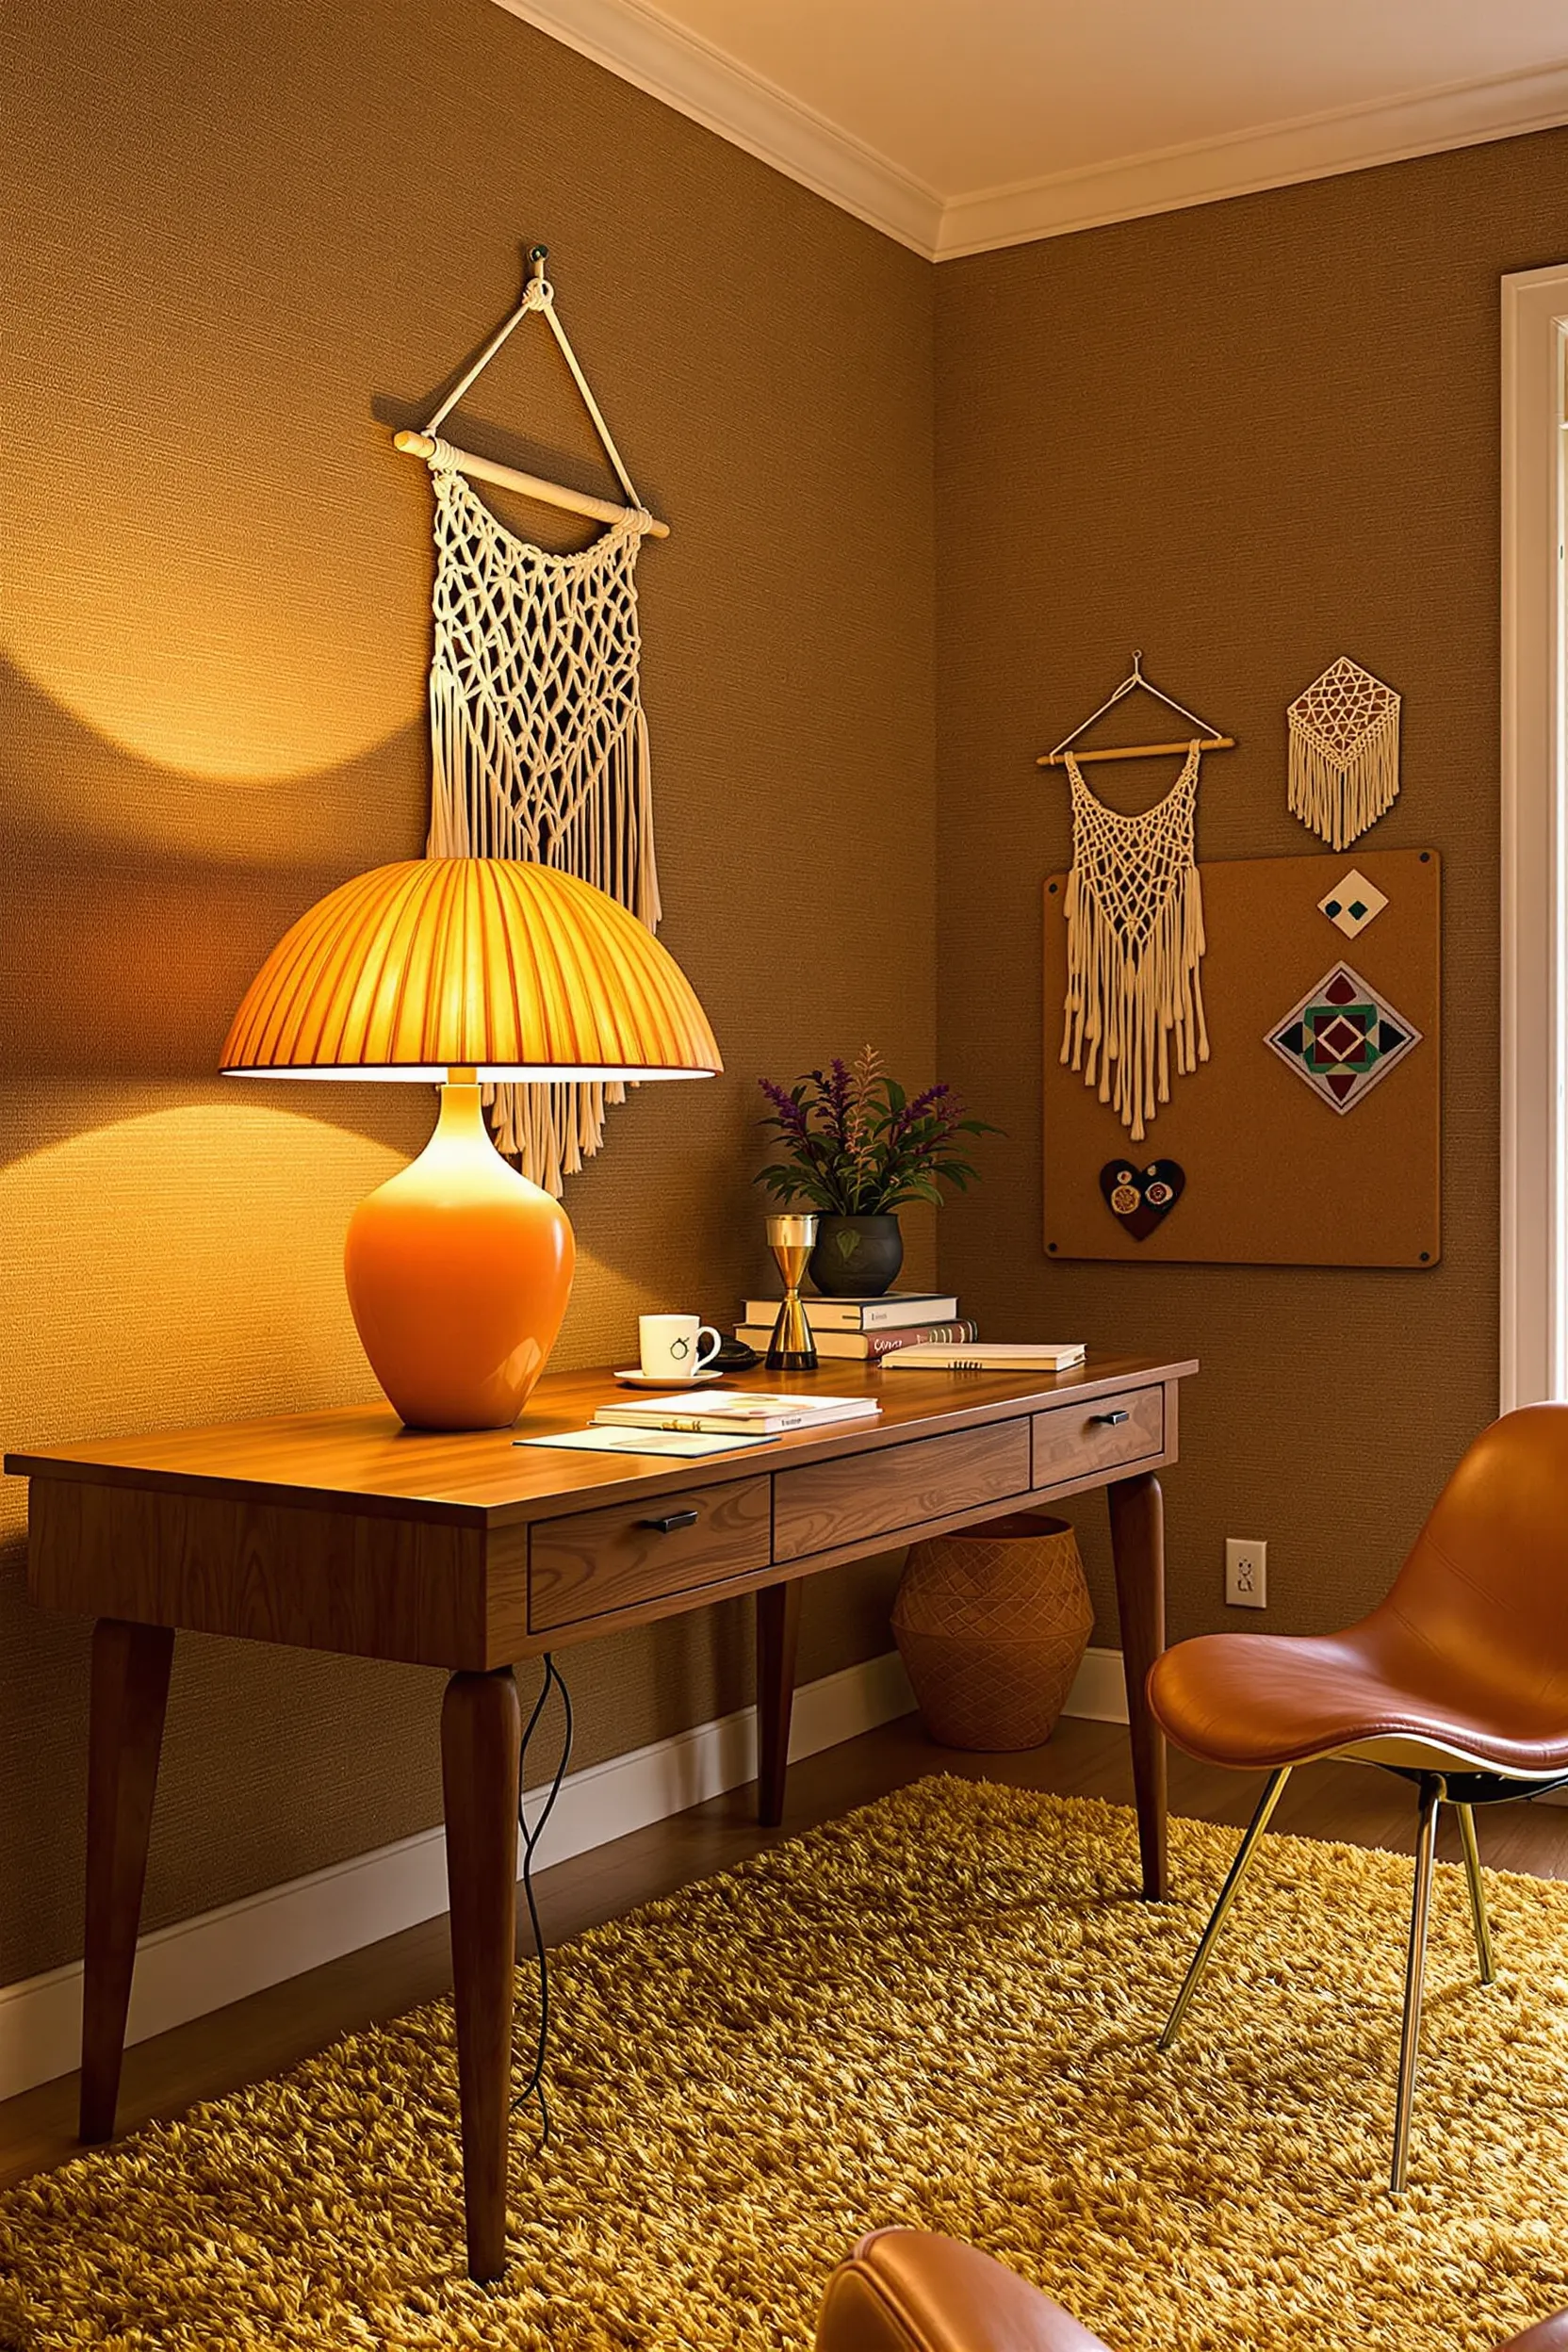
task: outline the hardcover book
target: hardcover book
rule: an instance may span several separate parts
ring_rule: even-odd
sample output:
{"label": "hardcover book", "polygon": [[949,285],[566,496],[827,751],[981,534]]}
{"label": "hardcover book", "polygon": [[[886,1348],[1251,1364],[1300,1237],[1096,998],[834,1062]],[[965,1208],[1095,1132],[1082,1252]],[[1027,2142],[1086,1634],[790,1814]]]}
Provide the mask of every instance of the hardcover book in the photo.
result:
{"label": "hardcover book", "polygon": [[[878,1361],[883,1357],[909,1346],[923,1343],[972,1341],[977,1335],[977,1326],[972,1321],[959,1319],[918,1324],[884,1331],[832,1330],[812,1325],[812,1340],[820,1358],[835,1360]],[[759,1352],[764,1354],[772,1339],[773,1324],[747,1322],[737,1327],[736,1338]]]}
{"label": "hardcover book", "polygon": [[[948,1321],[957,1317],[957,1298],[950,1294],[924,1294],[894,1291],[874,1298],[803,1298],[802,1304],[813,1331],[828,1330],[869,1331],[893,1329],[920,1323]],[[747,1300],[743,1319],[748,1324],[773,1326],[780,1301]]]}

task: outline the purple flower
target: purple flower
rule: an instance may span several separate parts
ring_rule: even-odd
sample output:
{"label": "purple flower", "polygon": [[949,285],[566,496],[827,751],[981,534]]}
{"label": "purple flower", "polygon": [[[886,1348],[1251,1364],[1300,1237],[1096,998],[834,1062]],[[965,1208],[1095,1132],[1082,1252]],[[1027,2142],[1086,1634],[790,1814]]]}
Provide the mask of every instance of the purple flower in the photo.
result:
{"label": "purple flower", "polygon": [[911,1100],[906,1106],[907,1117],[911,1121],[927,1114],[952,1093],[950,1082],[938,1082]]}
{"label": "purple flower", "polygon": [[793,1133],[803,1135],[808,1130],[806,1111],[784,1087],[770,1080],[763,1078],[759,1080],[760,1086],[774,1108],[780,1123]]}

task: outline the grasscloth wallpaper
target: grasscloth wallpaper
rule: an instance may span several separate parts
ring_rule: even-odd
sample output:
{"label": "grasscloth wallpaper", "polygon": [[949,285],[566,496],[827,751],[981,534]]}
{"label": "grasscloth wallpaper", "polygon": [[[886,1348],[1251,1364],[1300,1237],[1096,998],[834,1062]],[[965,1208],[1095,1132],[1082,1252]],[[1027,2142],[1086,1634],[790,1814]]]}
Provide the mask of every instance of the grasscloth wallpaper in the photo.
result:
{"label": "grasscloth wallpaper", "polygon": [[[873,1039],[919,1079],[934,1069],[932,270],[825,203],[482,0],[271,0],[217,12],[191,0],[68,1],[7,18],[6,404],[22,444],[0,475],[6,566],[0,692],[0,1433],[12,1444],[333,1402],[374,1393],[342,1299],[338,1251],[351,1203],[421,1141],[434,1106],[422,1089],[225,1085],[211,1074],[233,1004],[269,944],[315,896],[356,869],[421,849],[427,800],[428,482],[388,445],[516,299],[523,246],[546,240],[564,316],[641,489],[674,531],[640,566],[666,940],[703,995],[727,1062],[721,1082],[648,1089],[613,1117],[606,1152],[569,1190],[581,1263],[558,1363],[627,1358],[640,1310],[689,1304],[724,1322],[764,1274],[752,1082]],[[155,1925],[411,1832],[437,1819],[436,1676],[186,1639],[178,1656],[147,1914]],[[0,1982],[77,1952],[87,1628],[32,1612],[23,1594],[23,1490],[0,1494]],[[576,1653],[581,1760],[626,1749],[744,1702],[749,1674],[746,1616],[734,1607]],[[564,369],[532,323],[466,410],[473,443],[596,488],[605,477]],[[819,1674],[886,1646],[887,1561],[812,1592],[801,1671]],[[915,1231],[915,1273],[931,1273],[929,1228]]]}
{"label": "grasscloth wallpaper", "polygon": [[[1498,678],[1498,276],[1560,259],[1568,244],[1568,134],[1560,130],[959,261],[939,270],[939,1041],[943,1065],[1008,1134],[988,1152],[985,1194],[943,1216],[941,1267],[996,1335],[1036,1332],[1199,1356],[1204,1368],[1183,1393],[1183,1464],[1169,1480],[1171,1629],[1318,1630],[1361,1611],[1380,1593],[1454,1459],[1496,1409]],[[1136,646],[1162,685],[1237,735],[1241,748],[1204,761],[1198,813],[1200,858],[1304,855],[1324,846],[1287,813],[1285,704],[1337,655],[1348,653],[1403,692],[1403,792],[1368,844],[1440,848],[1445,860],[1443,1264],[1431,1272],[1050,1264],[1042,1253],[1040,883],[1070,856],[1067,783],[1034,760],[1119,682]],[[1225,1535],[1268,1541],[1269,1614],[1239,1620],[1221,1604]],[[1095,770],[1096,789],[1126,810],[1150,805],[1174,771],[1151,764]],[[1084,1510],[1102,1642],[1116,1638],[1100,1511]],[[1265,1187],[1312,1179],[1255,1153],[1243,1125],[1233,1146],[1249,1182]]]}
{"label": "grasscloth wallpaper", "polygon": [[[1370,1601],[1495,1391],[1497,278],[1568,243],[1568,133],[1551,133],[933,268],[482,0],[270,0],[217,13],[189,0],[65,1],[7,19],[5,564],[0,651],[0,1435],[20,1443],[348,1399],[371,1393],[339,1286],[340,1235],[352,1202],[420,1142],[433,1104],[396,1088],[226,1086],[211,1070],[236,996],[286,922],[350,872],[420,849],[427,795],[428,490],[388,444],[515,299],[522,245],[547,240],[564,314],[643,492],[675,530],[640,570],[666,939],[704,996],[727,1059],[720,1083],[650,1089],[613,1117],[606,1154],[570,1189],[581,1269],[559,1359],[567,1367],[629,1352],[640,1309],[689,1303],[722,1320],[763,1276],[751,1082],[873,1039],[917,1079],[940,1065],[1007,1134],[983,1144],[984,1190],[942,1216],[939,1267],[992,1335],[1060,1334],[1201,1356],[1169,1491],[1173,1629],[1218,1625],[1222,1536],[1269,1539],[1272,1627],[1321,1626]],[[1119,678],[1137,645],[1156,676],[1234,729],[1243,748],[1204,770],[1199,841],[1209,858],[1312,850],[1284,809],[1285,701],[1346,651],[1404,692],[1404,794],[1376,841],[1441,847],[1446,872],[1445,1262],[1433,1274],[1048,1265],[1041,1249],[1039,883],[1069,852],[1065,790],[1033,758]],[[434,1675],[187,1639],[177,1663],[147,1923],[177,1918],[420,1828],[437,1817]],[[87,1628],[32,1613],[24,1598],[21,1490],[0,1496],[0,1982],[76,1952]],[[749,1680],[745,1612],[730,1607],[573,1654],[586,1761],[743,1704]],[[595,446],[545,337],[528,329],[465,412],[475,446],[598,485]],[[802,1673],[815,1675],[885,1647],[890,1561],[811,1588]],[[1083,1513],[1104,1639],[1114,1639],[1097,1513]],[[1100,777],[1129,807],[1156,787],[1131,769]],[[914,1222],[910,1271],[932,1274],[936,1235]]]}

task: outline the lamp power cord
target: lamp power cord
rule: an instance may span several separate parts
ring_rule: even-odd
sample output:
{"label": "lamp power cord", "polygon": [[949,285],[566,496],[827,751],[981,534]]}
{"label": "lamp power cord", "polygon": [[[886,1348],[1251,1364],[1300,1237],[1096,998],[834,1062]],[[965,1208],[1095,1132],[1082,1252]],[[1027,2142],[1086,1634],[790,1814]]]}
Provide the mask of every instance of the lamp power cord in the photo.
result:
{"label": "lamp power cord", "polygon": [[548,2044],[550,1994],[548,1963],[532,1877],[533,1857],[561,1793],[569,1764],[573,1739],[573,1709],[568,1689],[550,1652],[543,1657],[544,1678],[521,1740],[520,1771],[524,1775],[531,1745],[541,1723],[552,1688],[559,1691],[563,1714],[561,1746],[546,1799],[531,1828],[528,1817],[526,1787],[520,1794],[518,1818],[522,1850],[521,1881],[533,1940],[538,1986],[538,2018],[531,2061],[524,2082],[510,2102],[513,2115],[532,2101],[538,2106],[539,2129],[536,2150],[547,2146],[550,2136],[550,2117],[544,2078]]}

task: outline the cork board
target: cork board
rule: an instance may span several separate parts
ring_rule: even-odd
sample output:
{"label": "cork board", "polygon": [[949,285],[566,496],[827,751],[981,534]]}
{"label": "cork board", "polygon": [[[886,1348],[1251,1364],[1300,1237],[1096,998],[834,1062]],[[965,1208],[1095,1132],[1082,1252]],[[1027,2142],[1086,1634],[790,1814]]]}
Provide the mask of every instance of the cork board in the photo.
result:
{"label": "cork board", "polygon": [[[1440,971],[1441,859],[1435,851],[1352,848],[1330,856],[1210,863],[1201,867],[1208,947],[1201,972],[1212,1058],[1190,1076],[1172,1080],[1171,1096],[1135,1146],[1110,1107],[1059,1059],[1066,979],[1064,875],[1045,884],[1046,1053],[1044,1088],[1045,1249],[1053,1258],[1428,1267],[1440,1258]],[[1341,1109],[1267,1039],[1292,1032],[1292,1011],[1342,964],[1388,1008],[1386,1067]],[[1186,1184],[1161,1222],[1140,1242],[1105,1202],[1100,1173],[1113,1159],[1140,1171],[1155,1159],[1175,1160]],[[1353,870],[1388,902],[1354,937],[1344,936],[1318,905]]]}

